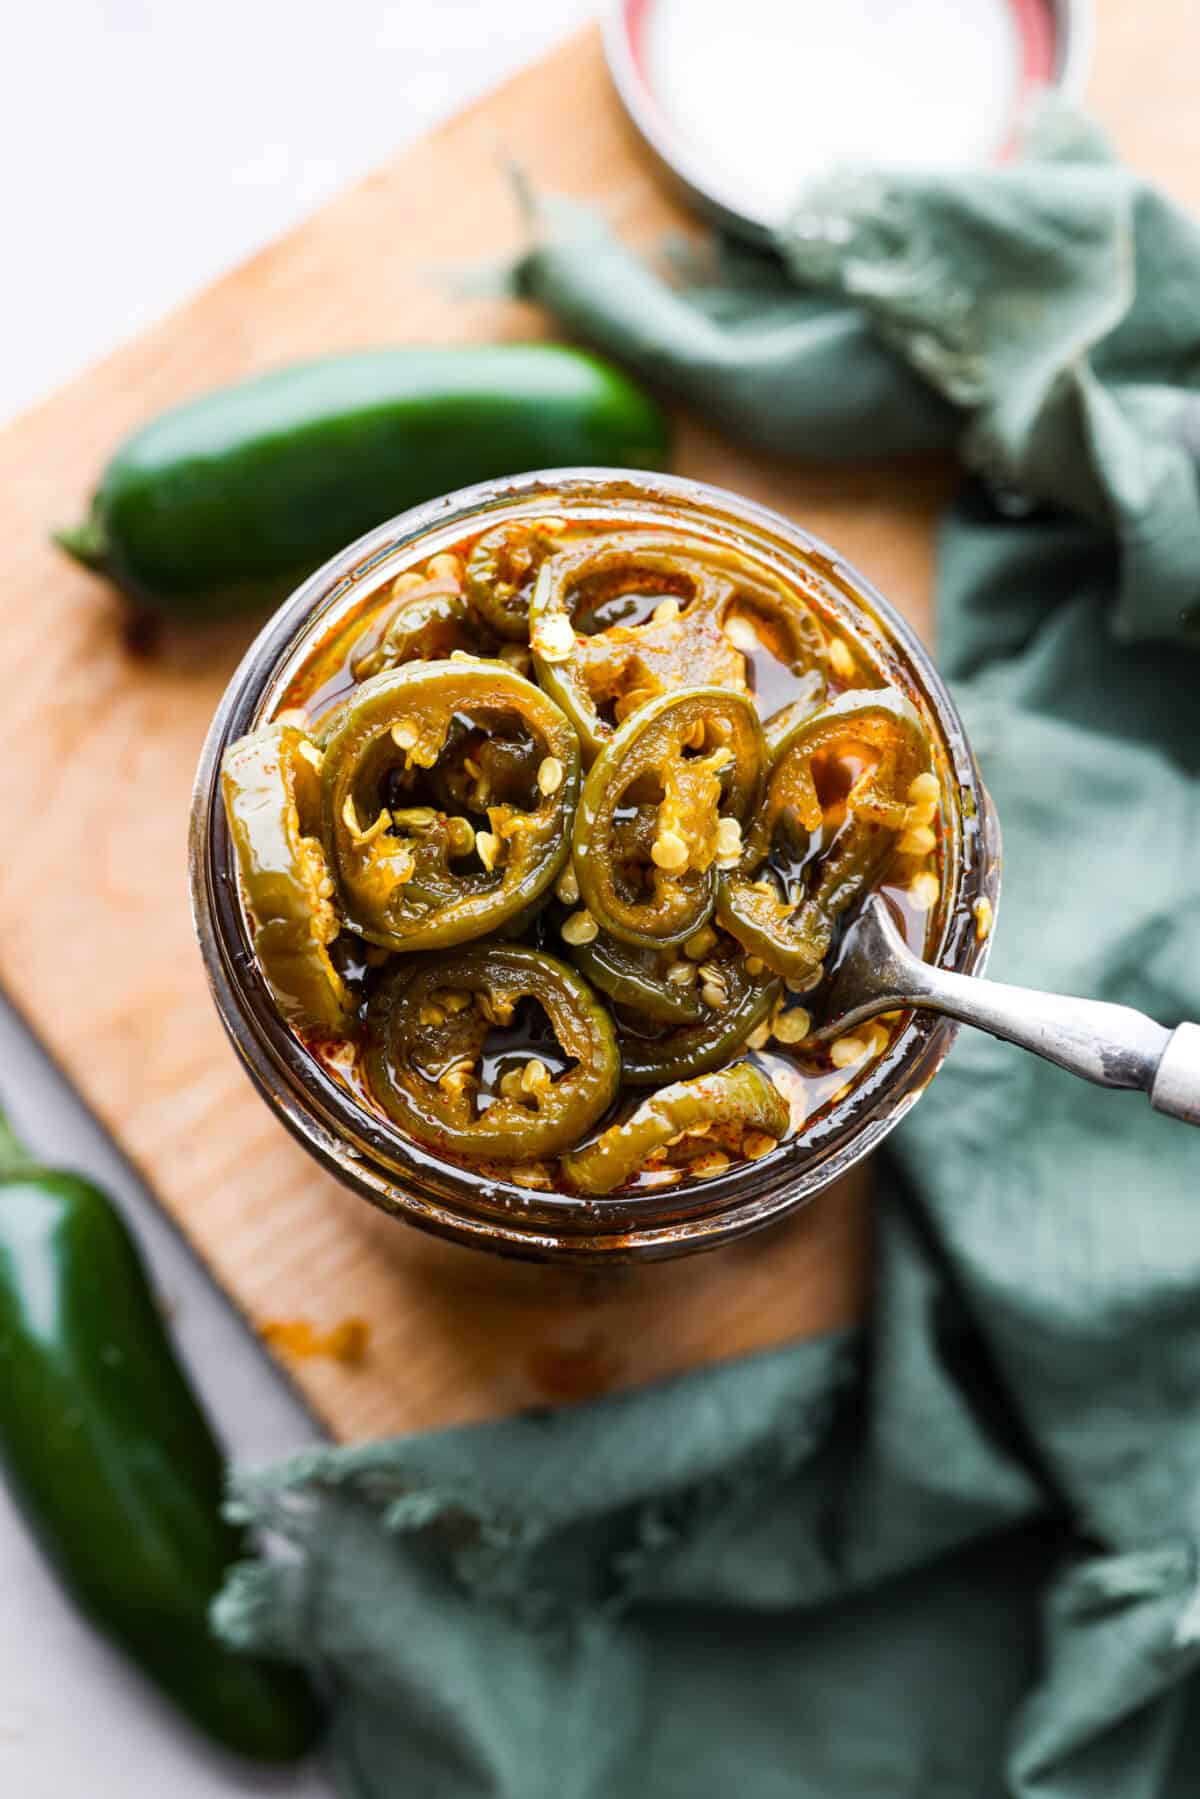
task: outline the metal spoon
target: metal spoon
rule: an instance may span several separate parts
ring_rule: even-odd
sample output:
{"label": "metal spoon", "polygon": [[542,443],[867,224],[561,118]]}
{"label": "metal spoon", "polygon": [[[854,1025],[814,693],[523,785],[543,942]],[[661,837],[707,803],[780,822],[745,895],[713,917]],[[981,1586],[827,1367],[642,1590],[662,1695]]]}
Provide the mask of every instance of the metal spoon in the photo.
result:
{"label": "metal spoon", "polygon": [[1146,1091],[1154,1109],[1192,1124],[1200,1124],[1200,1025],[1185,1022],[1171,1031],[1134,1009],[1109,1003],[1050,994],[948,971],[926,963],[907,948],[884,900],[875,894],[846,933],[828,993],[826,1022],[812,1036],[817,1042],[841,1035],[883,1012],[910,1007],[934,1011],[1022,1047],[1084,1079],[1106,1087]]}

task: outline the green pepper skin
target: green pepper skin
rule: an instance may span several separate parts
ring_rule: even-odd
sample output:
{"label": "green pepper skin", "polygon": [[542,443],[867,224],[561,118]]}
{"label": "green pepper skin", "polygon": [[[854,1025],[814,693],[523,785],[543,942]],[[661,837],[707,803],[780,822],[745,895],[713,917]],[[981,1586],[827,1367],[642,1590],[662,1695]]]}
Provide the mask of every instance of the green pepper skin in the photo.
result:
{"label": "green pepper skin", "polygon": [[407,593],[395,604],[376,647],[352,659],[352,675],[357,682],[413,660],[448,659],[456,650],[475,655],[493,655],[492,643],[456,586],[447,580],[432,579]]}
{"label": "green pepper skin", "polygon": [[[477,1161],[518,1162],[556,1155],[578,1141],[611,1106],[619,1086],[620,1059],[611,1018],[579,975],[559,959],[528,946],[493,943],[446,955],[404,958],[372,996],[367,1012],[368,1040],[364,1064],[369,1086],[384,1110],[412,1137],[437,1151]],[[531,996],[541,1007],[572,1066],[529,1104],[497,1093],[483,1112],[475,1112],[475,1070],[490,1027],[489,1018],[475,1005],[452,1011],[437,1001],[445,992],[481,997],[492,1017],[509,1016],[519,1000]],[[470,1065],[470,1077],[458,1085],[444,1086],[438,1078],[458,1065]]]}
{"label": "green pepper skin", "polygon": [[[590,764],[614,735],[614,728],[601,717],[596,694],[628,704],[631,685],[649,697],[683,687],[712,686],[746,691],[744,659],[725,637],[718,620],[719,600],[729,598],[733,590],[697,560],[680,554],[678,544],[662,534],[623,533],[570,543],[541,561],[528,609],[528,637],[539,682],[564,710],[579,734],[585,763]],[[618,625],[588,636],[575,632],[572,653],[563,660],[544,651],[545,631],[566,619],[573,627],[582,623],[587,608],[580,603],[589,583],[600,582],[621,593],[655,592],[688,602],[686,611],[661,624],[655,617],[637,626]]]}
{"label": "green pepper skin", "polygon": [[[507,925],[549,891],[569,853],[569,828],[579,791],[579,748],[575,732],[554,702],[505,663],[451,659],[446,661],[410,662],[361,682],[339,712],[337,725],[324,747],[322,770],[322,834],[348,927],[379,946],[406,951],[444,949]],[[455,720],[465,716],[487,731],[501,718],[515,718],[538,747],[536,761],[553,756],[562,768],[558,787],[524,809],[504,799],[486,806],[490,836],[498,834],[497,862],[488,870],[456,872],[450,864],[461,857],[454,837],[466,824],[462,816],[426,807],[387,807],[383,797],[389,778],[436,771]],[[427,821],[408,832],[413,810],[428,813]],[[468,855],[473,831],[466,828]]]}
{"label": "green pepper skin", "polygon": [[[230,1566],[246,1553],[241,1534],[222,1520],[223,1461],[212,1432],[175,1357],[136,1247],[106,1195],[80,1176],[31,1168],[0,1172],[0,1456],[11,1492],[35,1537],[79,1607],[202,1731],[239,1754],[271,1762],[293,1761],[307,1751],[317,1732],[317,1711],[305,1683],[293,1672],[235,1654],[210,1633],[208,1610]],[[0,1127],[0,1170],[5,1166],[3,1131]]]}
{"label": "green pepper skin", "polygon": [[695,1126],[721,1126],[739,1132],[754,1128],[778,1139],[784,1137],[790,1122],[789,1106],[762,1071],[745,1060],[728,1069],[664,1087],[643,1101],[628,1118],[608,1129],[598,1139],[563,1158],[563,1167],[572,1184],[583,1193],[602,1195],[616,1190],[642,1169],[651,1153]]}
{"label": "green pepper skin", "polygon": [[[584,904],[605,931],[626,944],[665,949],[696,933],[713,912],[716,888],[716,827],[721,815],[742,822],[752,815],[761,791],[766,759],[765,738],[751,699],[745,694],[709,687],[696,687],[652,699],[627,718],[593,763],[583,787],[573,833],[574,866]],[[628,795],[648,783],[658,785],[664,797],[657,802],[656,829],[667,829],[684,844],[688,860],[676,871],[651,863],[653,892],[644,898],[622,890],[619,847],[620,819]],[[704,755],[684,755],[693,732],[705,734]],[[718,769],[711,760],[723,753],[728,760]]]}
{"label": "green pepper skin", "polygon": [[[896,690],[846,690],[819,713],[795,718],[773,746],[765,800],[749,835],[739,867],[718,871],[716,912],[722,926],[750,952],[787,978],[817,981],[832,943],[838,919],[853,908],[884,866],[905,826],[907,790],[915,776],[931,764],[926,732],[912,703]],[[815,882],[810,891],[801,881],[794,892],[782,893],[774,879],[763,880],[777,831],[784,827],[806,842],[823,825],[823,814],[812,772],[814,758],[844,742],[859,742],[877,751],[878,761],[856,779],[846,799],[846,819],[822,853]]]}
{"label": "green pepper skin", "polygon": [[380,522],[424,500],[475,482],[533,469],[575,466],[664,467],[669,436],[662,412],[625,376],[592,356],[560,345],[529,344],[365,352],[299,364],[206,395],[156,418],[125,441],[106,467],[84,526],[58,534],[58,543],[84,565],[105,573],[140,607],[174,616],[207,619],[278,601],[319,564]]}
{"label": "green pepper skin", "polygon": [[675,1026],[700,1024],[706,1015],[692,986],[674,985],[659,970],[660,957],[653,951],[644,948],[638,949],[600,934],[593,942],[570,947],[571,959],[585,977],[615,1003],[636,1012],[646,1019]]}
{"label": "green pepper skin", "polygon": [[768,972],[755,976],[747,975],[740,954],[713,958],[711,967],[721,974],[729,998],[721,1009],[704,1008],[700,1022],[685,1024],[656,1037],[639,1037],[626,1030],[621,1045],[623,1082],[631,1086],[659,1086],[667,1082],[708,1073],[721,1067],[742,1047],[747,1036],[769,1015],[783,988],[779,978]]}
{"label": "green pepper skin", "polygon": [[338,931],[327,864],[316,836],[320,806],[320,780],[310,756],[320,759],[311,742],[294,727],[274,725],[234,742],[225,753],[222,766],[222,794],[245,900],[254,928],[254,950],[281,1015],[294,1025],[336,1036],[351,1036],[355,1027],[355,1002],[330,959],[328,946]]}
{"label": "green pepper skin", "polygon": [[[827,653],[822,626],[804,602],[735,550],[715,544],[691,544],[685,549],[670,534],[627,532],[569,541],[557,550],[543,550],[528,608],[528,634],[539,682],[569,716],[580,737],[585,764],[591,764],[615,732],[601,713],[601,702],[613,706],[617,720],[628,718],[639,703],[684,688],[707,686],[747,692],[748,662],[728,634],[734,615],[771,624],[777,632],[795,683],[818,705],[827,689]],[[597,602],[640,592],[676,601],[639,624],[617,624],[587,635],[587,621]],[[572,648],[565,656],[546,639],[566,624],[573,628]]]}
{"label": "green pepper skin", "polygon": [[529,599],[544,559],[556,549],[561,531],[551,528],[555,521],[517,519],[497,527],[483,536],[472,549],[465,573],[465,596],[486,627],[502,638],[524,644],[529,638]]}

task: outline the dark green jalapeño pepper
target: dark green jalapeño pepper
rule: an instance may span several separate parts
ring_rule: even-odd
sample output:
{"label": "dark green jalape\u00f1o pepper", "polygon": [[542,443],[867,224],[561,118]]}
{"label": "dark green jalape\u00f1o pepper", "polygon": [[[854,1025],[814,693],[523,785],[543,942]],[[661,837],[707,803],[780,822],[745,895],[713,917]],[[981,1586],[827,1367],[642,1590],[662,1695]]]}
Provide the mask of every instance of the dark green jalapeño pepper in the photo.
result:
{"label": "dark green jalape\u00f1o pepper", "polygon": [[[537,901],[557,878],[569,851],[569,831],[579,792],[578,738],[562,713],[537,687],[503,663],[453,657],[446,661],[409,663],[366,680],[352,692],[323,751],[321,828],[349,928],[381,946],[402,951],[445,948],[501,928]],[[524,803],[489,788],[484,770],[503,760],[506,780],[528,769]],[[465,814],[427,803],[440,794],[459,793],[481,829]],[[491,739],[514,746],[508,759],[484,749]]]}
{"label": "dark green jalape\u00f1o pepper", "polygon": [[177,616],[204,618],[279,600],[308,573],[372,527],[421,501],[479,481],[533,469],[579,466],[660,468],[666,464],[668,433],[662,413],[628,377],[588,354],[551,343],[456,348],[416,348],[363,352],[295,365],[200,397],[148,423],[124,442],[105,469],[84,525],[58,534],[58,543],[84,565],[106,574],[141,607]]}
{"label": "dark green jalape\u00f1o pepper", "polygon": [[[791,724],[774,747],[765,799],[750,831],[739,865],[717,871],[717,914],[726,930],[770,967],[788,978],[816,982],[831,946],[837,922],[878,877],[906,824],[908,791],[915,777],[930,766],[929,738],[913,705],[894,689],[845,691],[819,713]],[[826,776],[842,775],[824,795],[817,778],[823,764]]]}
{"label": "dark green jalape\u00f1o pepper", "polygon": [[[527,946],[493,943],[453,954],[404,958],[375,991],[368,1008],[367,1080],[382,1108],[410,1135],[433,1150],[479,1162],[521,1162],[555,1155],[570,1147],[596,1123],[617,1096],[621,1062],[611,1018],[578,974],[556,958]],[[484,1046],[490,1031],[510,1025],[522,1001],[535,1001],[554,1033],[544,1058],[529,1044],[490,1070],[483,1065]]]}
{"label": "dark green jalape\u00f1o pepper", "polygon": [[242,1534],[222,1519],[222,1455],[173,1351],[136,1247],[105,1194],[79,1175],[44,1170],[27,1159],[0,1120],[0,1458],[9,1487],[32,1532],[78,1606],[194,1724],[234,1752],[269,1761],[295,1760],[312,1744],[317,1726],[317,1711],[305,1683],[290,1671],[237,1654],[220,1643],[209,1629],[209,1609],[231,1566],[247,1552]]}

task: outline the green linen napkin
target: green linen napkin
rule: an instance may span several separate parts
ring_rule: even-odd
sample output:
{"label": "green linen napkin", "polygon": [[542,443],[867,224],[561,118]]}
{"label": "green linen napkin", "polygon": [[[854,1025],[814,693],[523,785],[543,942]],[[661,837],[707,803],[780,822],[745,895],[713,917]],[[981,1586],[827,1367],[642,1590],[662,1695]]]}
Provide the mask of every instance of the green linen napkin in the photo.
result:
{"label": "green linen napkin", "polygon": [[[287,1556],[240,1570],[218,1608],[230,1639],[303,1661],[330,1689],[334,1775],[344,1799],[730,1799],[1195,1799],[1200,1766],[1200,1133],[1153,1115],[1142,1096],[1105,1094],[982,1036],[966,1034],[879,1168],[878,1304],[864,1333],[814,1341],[589,1407],[306,1457],[237,1479],[238,1510],[287,1544]],[[955,445],[978,477],[943,525],[939,645],[1003,822],[1007,860],[993,974],[1139,1006],[1169,1024],[1200,1015],[1200,662],[1189,645],[1200,597],[1200,233],[1112,158],[1088,125],[1059,110],[1044,116],[1021,163],[957,176],[844,176],[808,194],[781,242],[782,264],[730,252],[699,288],[668,288],[579,211],[555,206],[519,278],[569,325],[758,444],[821,457]]]}

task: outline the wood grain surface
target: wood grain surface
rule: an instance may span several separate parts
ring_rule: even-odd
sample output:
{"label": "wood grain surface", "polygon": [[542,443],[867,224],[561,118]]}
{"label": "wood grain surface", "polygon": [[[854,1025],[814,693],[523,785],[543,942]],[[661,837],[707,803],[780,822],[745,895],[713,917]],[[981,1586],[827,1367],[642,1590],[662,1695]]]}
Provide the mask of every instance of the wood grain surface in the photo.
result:
{"label": "wood grain surface", "polygon": [[[868,1282],[868,1209],[863,1185],[824,1196],[790,1225],[719,1254],[633,1274],[563,1278],[519,1268],[497,1285],[488,1264],[461,1251],[430,1257],[425,1241],[352,1200],[313,1165],[254,1094],[226,1042],[208,997],[187,911],[185,836],[191,775],[216,701],[255,627],[246,622],[170,637],[151,661],[127,652],[111,594],[47,546],[48,527],[79,515],[95,475],[121,434],[167,404],[295,357],[392,342],[453,342],[543,335],[547,321],[515,303],[451,300],[430,269],[505,253],[521,240],[500,157],[515,156],[538,184],[602,202],[619,232],[646,245],[682,219],[641,155],[609,88],[595,35],[589,31],[406,153],[0,434],[0,510],[7,553],[0,626],[7,706],[0,772],[6,854],[0,872],[0,979],[239,1305],[256,1324],[304,1318],[322,1331],[355,1314],[370,1325],[369,1352],[357,1366],[321,1356],[294,1361],[293,1374],[317,1412],[342,1439],[433,1425],[589,1394],[847,1322],[863,1310]],[[802,469],[739,452],[685,418],[675,466],[775,505],[843,548],[922,629],[928,622],[933,517],[954,482],[947,467]],[[1091,101],[1127,155],[1185,201],[1200,198],[1200,128],[1192,89],[1197,32],[1191,0],[1103,0]]]}

